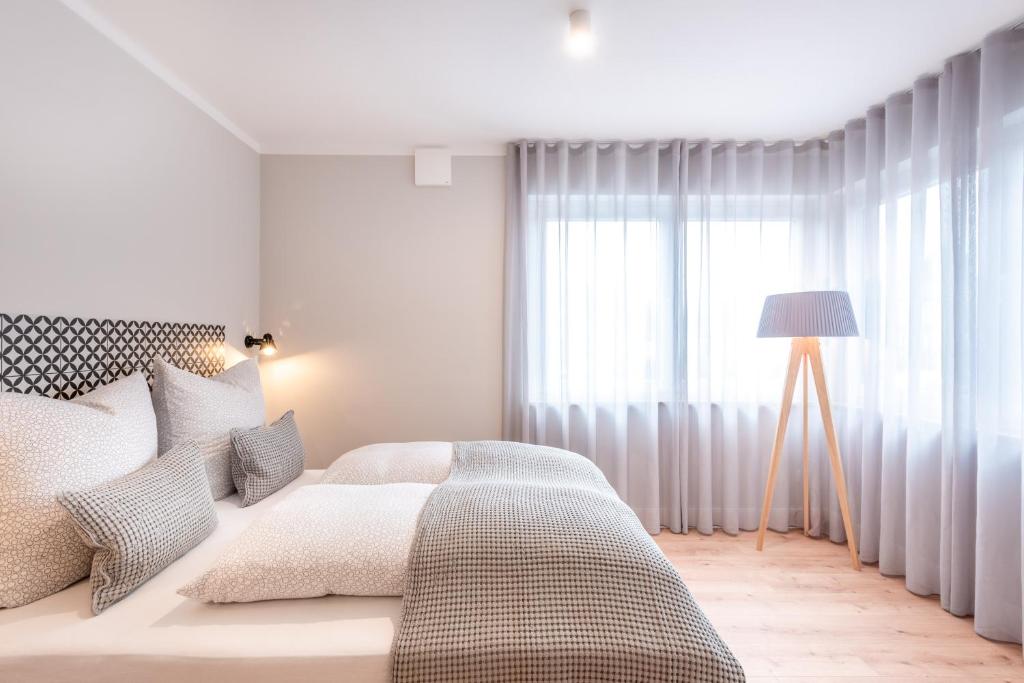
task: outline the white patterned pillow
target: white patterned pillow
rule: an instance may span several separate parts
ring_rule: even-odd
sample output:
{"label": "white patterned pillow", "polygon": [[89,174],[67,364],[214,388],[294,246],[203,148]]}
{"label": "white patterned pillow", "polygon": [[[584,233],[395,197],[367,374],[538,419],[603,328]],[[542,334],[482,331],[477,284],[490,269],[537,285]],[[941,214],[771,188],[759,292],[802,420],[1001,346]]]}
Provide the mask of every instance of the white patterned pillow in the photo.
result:
{"label": "white patterned pillow", "polygon": [[231,429],[231,440],[234,451],[231,462],[233,480],[238,491],[242,508],[251,505],[279,490],[302,474],[304,467],[304,450],[294,418],[294,412],[290,410],[272,424],[248,429]]}
{"label": "white patterned pillow", "polygon": [[58,499],[75,521],[84,542],[96,550],[91,568],[92,611],[97,614],[119,601],[209,536],[217,524],[217,518],[198,445],[187,441],[142,468],[113,481],[89,489],[62,493]]}
{"label": "white patterned pillow", "polygon": [[450,470],[453,450],[450,442],[423,442],[373,444],[355,449],[339,457],[325,472],[320,483],[325,484],[383,484],[405,482],[439,484],[447,478]]}
{"label": "white patterned pillow", "polygon": [[408,556],[420,512],[434,486],[422,484],[394,484],[381,486],[310,485],[296,490],[257,520],[230,545],[211,568],[178,591],[181,595],[205,602],[249,602],[263,600],[317,597],[330,594],[371,596],[400,595],[404,592]]}
{"label": "white patterned pillow", "polygon": [[88,487],[107,482],[142,467],[157,455],[157,429],[145,376],[137,373],[69,401],[12,393],[0,393],[0,607],[18,607],[56,592],[88,575],[93,551],[82,542],[70,517],[57,501],[57,494],[68,489]]}
{"label": "white patterned pillow", "polygon": [[258,367],[255,360],[246,360],[211,378],[202,377],[177,368],[158,357],[154,363],[153,405],[157,419],[160,455],[177,445],[189,441],[198,441],[204,460],[213,497],[219,499],[230,495],[235,489],[231,471],[231,458],[233,451],[230,439],[230,429],[255,427],[264,424],[264,402]]}

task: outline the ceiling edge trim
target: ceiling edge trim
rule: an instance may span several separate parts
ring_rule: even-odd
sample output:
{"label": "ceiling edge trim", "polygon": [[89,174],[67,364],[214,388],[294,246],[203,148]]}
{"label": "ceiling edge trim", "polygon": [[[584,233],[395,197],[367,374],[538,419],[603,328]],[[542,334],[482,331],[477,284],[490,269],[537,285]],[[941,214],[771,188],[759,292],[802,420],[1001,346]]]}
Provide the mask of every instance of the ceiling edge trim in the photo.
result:
{"label": "ceiling edge trim", "polygon": [[424,147],[443,147],[449,150],[454,157],[501,157],[506,155],[507,144],[503,143],[487,144],[457,145],[423,145],[407,146],[403,145],[359,146],[329,146],[314,148],[303,146],[283,146],[265,145],[260,154],[267,156],[369,156],[376,157],[399,156],[413,156],[417,148]]}
{"label": "ceiling edge trim", "polygon": [[61,0],[61,3],[183,97],[256,152],[261,153],[260,144],[250,136],[218,109],[194,90],[171,70],[158,61],[154,56],[98,12],[85,0]]}

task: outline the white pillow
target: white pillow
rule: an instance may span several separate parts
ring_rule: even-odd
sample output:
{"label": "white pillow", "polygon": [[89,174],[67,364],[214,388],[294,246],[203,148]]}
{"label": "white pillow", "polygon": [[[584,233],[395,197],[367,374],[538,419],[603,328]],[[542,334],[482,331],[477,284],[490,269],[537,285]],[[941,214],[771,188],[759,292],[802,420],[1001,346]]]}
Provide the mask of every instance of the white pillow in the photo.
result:
{"label": "white pillow", "polygon": [[88,575],[93,552],[81,541],[72,520],[56,498],[59,492],[92,487],[128,474],[152,460],[158,452],[156,423],[145,376],[137,373],[69,401],[14,393],[0,393],[0,607],[15,607],[43,598]]}
{"label": "white pillow", "polygon": [[452,442],[423,442],[373,444],[355,449],[339,457],[325,472],[320,483],[325,484],[383,484],[403,482],[439,484],[448,477],[453,455]]}
{"label": "white pillow", "polygon": [[262,600],[318,597],[331,594],[373,596],[400,595],[404,592],[408,557],[420,512],[434,486],[422,484],[394,484],[381,486],[310,485],[296,490],[257,520],[230,545],[211,568],[178,591],[181,595],[205,602],[249,602]]}
{"label": "white pillow", "polygon": [[158,357],[154,363],[154,379],[152,400],[157,419],[160,455],[165,453],[175,446],[188,441],[196,441],[200,447],[214,499],[226,497],[236,490],[231,472],[231,456],[233,452],[230,437],[230,429],[263,426],[265,416],[264,401],[258,368],[255,359],[246,360],[211,378],[206,378],[177,368]]}

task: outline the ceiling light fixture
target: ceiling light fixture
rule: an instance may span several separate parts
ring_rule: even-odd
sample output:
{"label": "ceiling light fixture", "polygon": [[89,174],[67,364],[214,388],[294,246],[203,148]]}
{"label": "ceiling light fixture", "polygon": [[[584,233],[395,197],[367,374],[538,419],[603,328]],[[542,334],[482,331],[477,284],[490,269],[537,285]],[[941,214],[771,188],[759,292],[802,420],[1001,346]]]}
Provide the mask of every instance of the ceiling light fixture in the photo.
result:
{"label": "ceiling light fixture", "polygon": [[583,9],[579,9],[571,12],[569,16],[569,30],[566,42],[566,50],[572,57],[579,58],[589,57],[594,53],[595,39],[592,31],[590,11]]}

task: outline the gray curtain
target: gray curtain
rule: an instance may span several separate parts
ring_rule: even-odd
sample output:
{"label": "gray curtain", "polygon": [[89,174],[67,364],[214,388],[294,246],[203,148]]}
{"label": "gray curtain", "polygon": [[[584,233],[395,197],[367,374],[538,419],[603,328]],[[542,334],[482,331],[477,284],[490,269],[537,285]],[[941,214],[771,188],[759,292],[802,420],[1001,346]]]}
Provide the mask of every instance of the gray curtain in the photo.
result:
{"label": "gray curtain", "polygon": [[[1024,33],[1010,30],[989,36],[980,51],[952,58],[938,76],[926,78],[823,139],[775,144],[690,141],[623,143],[522,141],[508,147],[506,252],[504,437],[574,449],[596,462],[650,530],[756,529],[789,342],[754,338],[764,295],[804,289],[846,289],[852,294],[862,337],[822,341],[862,561],[879,563],[882,573],[905,576],[910,591],[938,595],[951,613],[974,614],[977,632],[1001,640],[1021,641],[1021,440],[1024,429],[1024,267]],[[816,408],[811,406],[811,533],[845,541]],[[780,531],[802,524],[800,412],[795,410],[769,526]]]}

